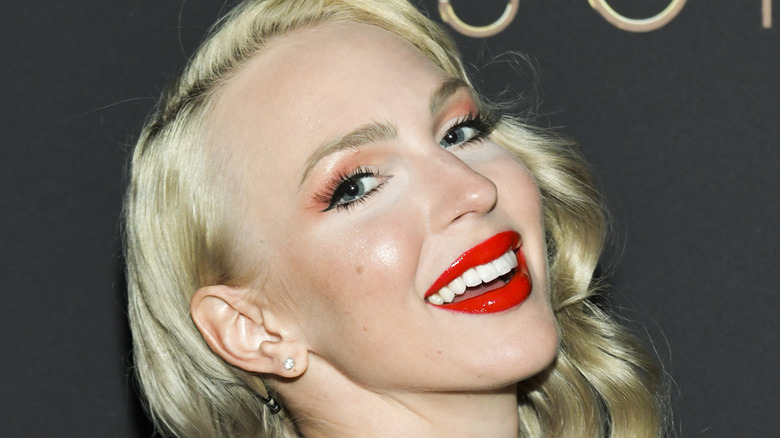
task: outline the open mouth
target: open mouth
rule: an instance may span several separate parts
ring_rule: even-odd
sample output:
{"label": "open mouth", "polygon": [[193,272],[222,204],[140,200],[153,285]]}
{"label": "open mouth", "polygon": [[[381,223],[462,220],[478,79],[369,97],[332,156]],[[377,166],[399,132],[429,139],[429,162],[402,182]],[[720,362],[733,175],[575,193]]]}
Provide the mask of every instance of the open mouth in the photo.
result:
{"label": "open mouth", "polygon": [[531,283],[524,255],[518,246],[519,236],[516,232],[508,231],[496,235],[472,248],[459,257],[433,284],[426,295],[426,302],[444,309],[466,313],[493,313],[503,311],[518,305],[527,298],[531,290]]}
{"label": "open mouth", "polygon": [[462,301],[502,287],[507,284],[513,275],[513,269],[518,266],[516,255],[510,250],[491,262],[471,268],[427,298],[428,302],[437,305]]}

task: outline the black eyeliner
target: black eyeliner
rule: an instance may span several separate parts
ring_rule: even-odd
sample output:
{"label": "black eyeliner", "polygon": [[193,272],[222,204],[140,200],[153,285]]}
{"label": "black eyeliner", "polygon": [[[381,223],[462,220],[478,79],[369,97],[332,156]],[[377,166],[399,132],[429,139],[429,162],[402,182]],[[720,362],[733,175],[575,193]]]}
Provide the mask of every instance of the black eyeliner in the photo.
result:
{"label": "black eyeliner", "polygon": [[339,200],[346,190],[345,184],[357,181],[366,177],[379,177],[375,172],[365,167],[361,166],[347,173],[340,173],[328,182],[326,190],[315,195],[315,201],[319,203],[329,205],[321,212],[326,212],[334,209],[338,210],[343,209],[347,210],[352,207],[364,201],[381,187],[386,181],[381,182],[379,185],[359,198],[351,201],[339,204]]}
{"label": "black eyeliner", "polygon": [[483,139],[489,136],[495,129],[500,119],[500,115],[493,112],[483,111],[476,114],[470,112],[466,115],[460,117],[453,126],[448,129],[446,135],[455,130],[460,128],[467,127],[476,130],[476,134],[472,137],[453,147],[460,147]]}

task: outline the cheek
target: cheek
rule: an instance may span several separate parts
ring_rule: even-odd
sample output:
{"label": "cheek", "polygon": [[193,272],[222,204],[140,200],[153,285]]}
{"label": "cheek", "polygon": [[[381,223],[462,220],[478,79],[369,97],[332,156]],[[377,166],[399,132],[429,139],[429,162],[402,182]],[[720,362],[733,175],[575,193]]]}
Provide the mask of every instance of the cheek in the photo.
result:
{"label": "cheek", "polygon": [[467,157],[464,161],[475,170],[489,179],[495,184],[499,195],[499,202],[524,207],[527,212],[524,216],[529,217],[541,218],[539,189],[531,172],[515,155],[506,149],[489,141],[487,146],[483,149],[481,156]]}
{"label": "cheek", "polygon": [[382,319],[391,318],[388,309],[411,298],[419,251],[419,239],[404,220],[405,215],[384,216],[363,221],[358,215],[343,215],[315,226],[303,227],[308,232],[296,240],[296,244],[287,246],[291,249],[280,254],[276,264],[285,279],[286,286],[298,310],[306,309],[306,317],[300,320],[313,344],[326,345],[329,337],[350,335],[353,330],[367,331],[374,327],[381,327]]}
{"label": "cheek", "polygon": [[392,208],[397,205],[378,205],[370,205],[353,215],[347,214],[337,215],[316,226],[316,235],[324,238],[317,242],[316,257],[321,261],[335,263],[334,268],[361,274],[361,282],[377,277],[402,277],[412,275],[414,271],[410,268],[411,262],[416,261],[418,256],[420,236],[415,225],[415,215],[406,209]]}
{"label": "cheek", "polygon": [[532,213],[539,215],[540,197],[539,190],[534,178],[530,171],[523,163],[506,152],[507,158],[496,163],[495,175],[498,181],[494,181],[501,192],[502,188],[507,194],[517,202],[525,204],[531,210],[537,210]]}
{"label": "cheek", "polygon": [[346,294],[348,289],[355,289],[355,283],[363,284],[374,279],[396,276],[402,271],[408,244],[401,232],[394,233],[385,226],[378,224],[374,226],[352,230],[348,233],[328,232],[317,234],[329,236],[326,241],[310,242],[307,265],[315,269],[311,273],[313,278],[338,281],[327,281],[327,290],[338,295]]}
{"label": "cheek", "polygon": [[[368,231],[360,231],[351,233],[342,240],[337,238],[330,245],[326,245],[327,251],[319,255],[319,259],[332,259],[332,267],[341,271],[351,271],[354,275],[354,279],[360,282],[370,280],[374,276],[380,276],[384,273],[389,274],[398,269],[403,259],[402,254],[404,250],[400,242],[389,233],[384,232],[372,234]],[[342,260],[333,260],[334,256],[339,258],[338,254],[345,254]]]}
{"label": "cheek", "polygon": [[517,160],[513,158],[496,164],[493,171],[496,176],[495,182],[499,195],[499,199],[503,199],[502,208],[513,220],[520,230],[523,237],[523,251],[533,279],[534,289],[546,290],[548,281],[547,276],[547,253],[540,192],[533,176],[527,168]]}
{"label": "cheek", "polygon": [[400,250],[396,241],[380,241],[372,252],[370,259],[373,262],[370,264],[390,270],[400,263]]}

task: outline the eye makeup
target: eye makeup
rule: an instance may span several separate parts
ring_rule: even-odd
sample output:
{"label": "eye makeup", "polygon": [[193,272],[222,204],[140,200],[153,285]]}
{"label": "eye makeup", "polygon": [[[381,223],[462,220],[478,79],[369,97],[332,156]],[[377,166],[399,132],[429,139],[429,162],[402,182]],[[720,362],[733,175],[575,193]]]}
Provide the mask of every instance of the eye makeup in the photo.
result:
{"label": "eye makeup", "polygon": [[469,112],[469,113],[456,119],[452,127],[448,129],[439,142],[439,145],[446,149],[464,146],[480,141],[490,135],[497,125],[499,118],[492,114],[485,115],[485,112],[480,112],[476,114]]}
{"label": "eye makeup", "polygon": [[[364,202],[386,184],[393,176],[383,175],[368,167],[361,165],[348,171],[336,172],[333,177],[328,179],[323,188],[314,195],[314,200],[317,204],[326,207],[320,212],[337,211],[348,211]],[[469,112],[453,119],[451,125],[444,133],[438,141],[439,146],[445,149],[454,151],[478,143],[489,136],[497,125],[500,118],[498,114],[488,111],[476,112],[470,104]]]}
{"label": "eye makeup", "polygon": [[315,195],[315,201],[321,205],[328,205],[322,212],[326,212],[334,209],[339,210],[347,210],[366,201],[368,197],[376,193],[392,176],[381,176],[374,171],[362,166],[361,166],[345,174],[339,173],[332,179],[327,182],[325,190]]}

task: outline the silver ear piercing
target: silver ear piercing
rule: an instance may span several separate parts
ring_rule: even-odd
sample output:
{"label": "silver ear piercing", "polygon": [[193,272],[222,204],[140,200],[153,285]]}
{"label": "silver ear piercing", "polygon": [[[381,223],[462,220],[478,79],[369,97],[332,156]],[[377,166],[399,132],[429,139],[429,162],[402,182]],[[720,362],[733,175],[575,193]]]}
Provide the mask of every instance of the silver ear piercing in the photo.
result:
{"label": "silver ear piercing", "polygon": [[291,370],[295,365],[295,363],[293,359],[291,358],[287,358],[283,363],[284,368],[287,370]]}

